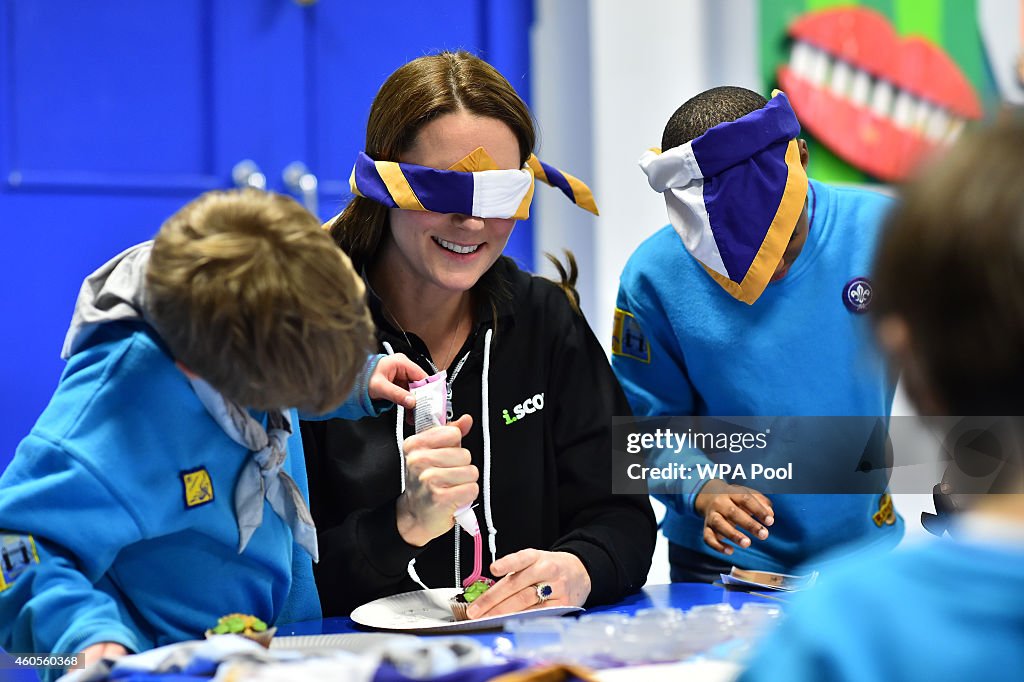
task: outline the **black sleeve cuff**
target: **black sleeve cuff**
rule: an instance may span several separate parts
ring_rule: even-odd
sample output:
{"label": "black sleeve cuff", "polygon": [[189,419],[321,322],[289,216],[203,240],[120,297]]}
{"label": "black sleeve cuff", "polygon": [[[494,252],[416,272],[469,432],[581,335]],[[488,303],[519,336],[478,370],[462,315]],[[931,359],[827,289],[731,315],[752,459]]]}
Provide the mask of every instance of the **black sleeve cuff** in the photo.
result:
{"label": "black sleeve cuff", "polygon": [[635,591],[640,586],[629,586],[624,590],[620,583],[618,566],[605,550],[599,546],[582,539],[570,539],[552,547],[552,551],[568,552],[578,557],[587,571],[591,582],[591,591],[584,606],[587,607],[611,603],[617,601],[630,592]]}

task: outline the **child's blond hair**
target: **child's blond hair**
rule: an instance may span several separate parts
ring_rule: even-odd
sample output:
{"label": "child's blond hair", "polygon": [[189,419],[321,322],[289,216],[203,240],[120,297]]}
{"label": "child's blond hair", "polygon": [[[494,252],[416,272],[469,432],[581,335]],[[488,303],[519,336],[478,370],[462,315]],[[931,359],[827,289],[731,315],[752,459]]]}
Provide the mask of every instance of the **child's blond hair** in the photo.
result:
{"label": "child's blond hair", "polygon": [[311,214],[289,197],[253,190],[207,192],[167,219],[156,237],[146,275],[148,315],[178,363],[203,378],[230,400],[257,409],[296,407],[313,412],[325,412],[343,402],[374,346],[373,325],[364,300],[364,285],[349,261]]}

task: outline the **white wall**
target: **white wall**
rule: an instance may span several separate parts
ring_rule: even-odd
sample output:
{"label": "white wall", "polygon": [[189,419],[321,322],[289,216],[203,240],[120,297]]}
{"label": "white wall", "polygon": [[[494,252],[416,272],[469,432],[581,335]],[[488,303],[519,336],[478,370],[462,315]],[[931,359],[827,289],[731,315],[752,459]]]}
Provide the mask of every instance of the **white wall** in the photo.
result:
{"label": "white wall", "polygon": [[[582,179],[593,187],[594,150],[592,129],[589,12],[590,0],[537,0],[536,18],[532,35],[532,108],[537,120],[539,136],[537,154],[543,160]],[[555,276],[543,255],[546,251],[561,258],[563,249],[570,249],[582,268],[579,289],[585,310],[591,311],[595,301],[595,269],[597,242],[594,238],[597,219],[563,199],[557,191],[540,187],[535,194],[532,212],[535,216],[535,261],[539,271]],[[599,209],[603,199],[597,194]],[[588,314],[592,322],[598,319]]]}
{"label": "white wall", "polygon": [[[535,201],[537,269],[551,277],[554,272],[543,259],[543,251],[559,254],[564,247],[573,250],[580,265],[579,291],[585,313],[600,340],[610,347],[611,324],[619,276],[629,256],[644,239],[667,222],[663,200],[650,189],[636,162],[646,148],[660,145],[661,133],[669,117],[685,100],[712,86],[730,84],[760,90],[756,0],[536,0],[536,19],[532,37],[533,108],[540,129],[539,157],[586,181],[592,187],[602,216],[596,219],[549,192],[540,190]],[[666,541],[661,534],[648,583],[669,582]]]}
{"label": "white wall", "polygon": [[599,338],[610,343],[611,325],[619,274],[636,245],[667,222],[663,200],[650,189],[636,163],[644,149],[660,145],[661,133],[670,115],[688,98],[715,85],[731,84],[760,89],[758,70],[757,2],[753,0],[536,0],[537,14],[533,38],[533,101],[542,136],[540,156],[590,183],[602,215],[596,220],[551,194],[538,191],[536,243],[540,265],[543,251],[558,252],[566,245],[577,253],[581,265],[580,288],[585,313]]}

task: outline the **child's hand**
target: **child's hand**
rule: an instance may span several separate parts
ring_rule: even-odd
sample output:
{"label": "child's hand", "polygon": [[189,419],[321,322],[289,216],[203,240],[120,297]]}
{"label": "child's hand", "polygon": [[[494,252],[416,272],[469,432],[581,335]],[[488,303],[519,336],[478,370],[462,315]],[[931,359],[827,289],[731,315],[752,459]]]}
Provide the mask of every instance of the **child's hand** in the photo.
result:
{"label": "child's hand", "polygon": [[112,642],[102,642],[91,645],[83,650],[84,665],[87,667],[92,663],[104,659],[115,659],[127,655],[127,651],[125,647],[120,644]]}
{"label": "child's hand", "polygon": [[369,381],[368,391],[371,399],[380,400],[387,400],[410,409],[415,406],[415,399],[407,389],[410,382],[424,379],[428,376],[425,371],[403,354],[394,354],[382,358],[378,363]]}
{"label": "child's hand", "polygon": [[[768,537],[767,527],[774,523],[773,509],[770,501],[762,494],[750,488],[729,484],[719,480],[713,480],[706,483],[701,489],[694,503],[695,510],[704,517],[703,540],[708,546],[729,556],[734,552],[732,547],[723,542],[728,539],[741,547],[748,547],[752,541],[738,527],[747,531],[762,540]],[[762,519],[763,525],[755,519]]]}

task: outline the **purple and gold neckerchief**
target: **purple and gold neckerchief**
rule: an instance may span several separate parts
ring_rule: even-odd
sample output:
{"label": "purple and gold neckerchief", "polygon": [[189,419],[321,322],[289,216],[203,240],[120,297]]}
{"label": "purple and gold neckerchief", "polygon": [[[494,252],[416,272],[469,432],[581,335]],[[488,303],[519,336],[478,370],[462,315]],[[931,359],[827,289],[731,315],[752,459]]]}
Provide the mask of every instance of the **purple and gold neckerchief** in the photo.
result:
{"label": "purple and gold neckerchief", "polygon": [[359,154],[350,178],[350,187],[353,194],[370,199],[389,207],[443,213],[456,213],[483,218],[502,218],[527,219],[533,195],[535,178],[559,189],[574,203],[596,215],[598,211],[590,188],[579,179],[542,162],[532,153],[523,168],[500,170],[483,147],[479,147],[447,170],[390,161],[375,161],[363,152]]}
{"label": "purple and gold neckerchief", "polygon": [[808,182],[796,139],[801,127],[786,96],[777,90],[765,106],[734,121],[718,124],[693,140],[663,153],[655,149],[644,153],[639,162],[652,188],[664,195],[670,221],[690,253],[733,298],[751,304],[760,297],[781,260],[806,201]]}

